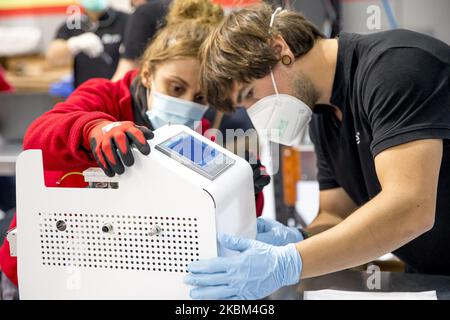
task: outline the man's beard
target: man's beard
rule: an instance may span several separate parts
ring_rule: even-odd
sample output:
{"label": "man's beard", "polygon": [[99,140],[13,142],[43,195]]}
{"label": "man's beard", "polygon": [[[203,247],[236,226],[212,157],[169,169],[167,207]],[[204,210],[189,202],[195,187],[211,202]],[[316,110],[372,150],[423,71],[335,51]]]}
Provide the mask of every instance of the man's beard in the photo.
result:
{"label": "man's beard", "polygon": [[310,78],[305,75],[304,73],[300,72],[294,78],[292,83],[294,95],[297,98],[301,100],[312,109],[317,103],[319,99],[319,94],[315,87]]}

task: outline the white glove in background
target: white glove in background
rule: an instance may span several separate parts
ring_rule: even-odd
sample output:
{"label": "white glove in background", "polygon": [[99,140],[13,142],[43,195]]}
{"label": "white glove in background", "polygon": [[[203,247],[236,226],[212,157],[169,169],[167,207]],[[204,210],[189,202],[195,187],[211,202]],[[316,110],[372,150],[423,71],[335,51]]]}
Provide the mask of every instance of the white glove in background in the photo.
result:
{"label": "white glove in background", "polygon": [[81,35],[73,37],[67,40],[67,44],[69,49],[73,56],[77,55],[78,53],[83,52],[91,58],[96,58],[100,56],[104,51],[104,47],[102,42],[100,38],[96,34],[89,32],[90,33],[85,33]]}

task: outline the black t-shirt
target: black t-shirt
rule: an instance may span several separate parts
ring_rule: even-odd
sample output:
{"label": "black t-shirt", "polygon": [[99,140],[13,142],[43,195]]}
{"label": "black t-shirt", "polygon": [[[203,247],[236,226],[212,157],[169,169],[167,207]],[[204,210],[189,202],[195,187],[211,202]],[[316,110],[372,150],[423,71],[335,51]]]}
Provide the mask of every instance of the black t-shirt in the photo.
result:
{"label": "black t-shirt", "polygon": [[150,0],[149,2],[138,7],[134,13],[132,14],[126,27],[124,42],[124,52],[123,57],[130,60],[135,60],[141,57],[144,52],[148,42],[152,39],[156,32],[164,23],[170,2],[169,0]]}
{"label": "black t-shirt", "polygon": [[347,192],[357,205],[363,205],[378,194],[382,190],[375,171],[374,159],[377,154],[390,147],[421,139],[443,139],[444,145],[443,157],[439,177],[435,223],[432,229],[394,252],[401,259],[415,272],[450,275],[450,47],[444,43],[430,37],[406,30],[396,30],[367,35],[342,33],[339,38],[338,62],[334,82],[331,103],[339,108],[343,114],[342,122],[337,120],[329,108],[322,106],[316,106],[310,128],[310,134],[315,146],[318,159],[318,179],[321,190],[341,187]]}
{"label": "black t-shirt", "polygon": [[89,58],[85,53],[80,53],[76,55],[74,63],[74,83],[75,87],[92,78],[110,78],[114,75],[120,56],[120,48],[123,40],[125,27],[128,17],[125,13],[111,9],[108,9],[100,18],[98,23],[91,22],[87,16],[82,16],[80,29],[75,28],[71,28],[65,23],[60,27],[55,38],[60,39],[67,40],[72,37],[80,35],[87,32],[92,32],[99,36],[104,46],[104,53],[99,58]]}

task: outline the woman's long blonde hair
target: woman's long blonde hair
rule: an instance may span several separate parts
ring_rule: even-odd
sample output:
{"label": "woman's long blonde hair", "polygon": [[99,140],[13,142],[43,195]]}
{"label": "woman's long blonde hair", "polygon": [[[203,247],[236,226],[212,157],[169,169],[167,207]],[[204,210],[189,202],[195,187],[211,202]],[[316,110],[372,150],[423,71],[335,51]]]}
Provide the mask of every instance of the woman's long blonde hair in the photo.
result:
{"label": "woman's long blonde hair", "polygon": [[154,72],[156,67],[159,63],[174,59],[186,57],[192,57],[197,58],[201,47],[206,38],[219,23],[225,15],[220,5],[211,4],[210,0],[173,0],[166,18],[167,23],[155,36],[145,51],[141,59],[140,77],[146,78]]}

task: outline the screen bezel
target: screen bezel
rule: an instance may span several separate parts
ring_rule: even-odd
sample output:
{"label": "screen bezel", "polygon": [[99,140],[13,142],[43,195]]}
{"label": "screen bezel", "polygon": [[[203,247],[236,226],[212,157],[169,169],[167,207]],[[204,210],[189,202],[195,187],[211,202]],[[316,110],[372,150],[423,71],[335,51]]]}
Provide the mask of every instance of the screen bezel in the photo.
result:
{"label": "screen bezel", "polygon": [[[171,137],[156,145],[155,149],[159,151],[199,174],[207,178],[212,181],[214,180],[232,166],[235,164],[235,160],[231,158],[215,147],[208,143],[188,133],[188,132],[183,131]],[[193,141],[200,142],[202,145],[205,144],[209,147],[214,149],[218,154],[214,157],[209,165],[201,166],[192,160],[182,155],[176,151],[167,146],[179,139],[183,139],[186,135],[195,140]],[[220,163],[213,162],[219,157],[223,157],[223,161]]]}

